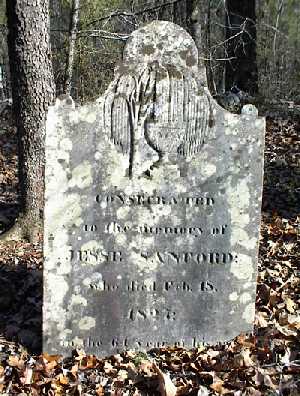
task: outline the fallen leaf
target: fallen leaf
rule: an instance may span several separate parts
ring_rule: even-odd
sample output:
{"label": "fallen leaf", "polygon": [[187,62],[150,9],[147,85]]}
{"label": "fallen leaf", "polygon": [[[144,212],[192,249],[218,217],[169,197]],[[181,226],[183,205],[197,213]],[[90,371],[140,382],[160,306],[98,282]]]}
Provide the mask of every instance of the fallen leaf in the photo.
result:
{"label": "fallen leaf", "polygon": [[177,390],[176,386],[174,385],[169,376],[169,375],[163,373],[156,364],[157,363],[153,362],[152,365],[154,371],[158,374],[159,384],[159,390],[161,394],[161,396],[176,396]]}
{"label": "fallen leaf", "polygon": [[112,396],[122,396],[124,395],[122,389],[118,388],[114,390],[113,391],[111,395]]}
{"label": "fallen leaf", "polygon": [[100,385],[96,390],[96,394],[99,396],[104,396],[105,394],[105,392],[103,386]]}
{"label": "fallen leaf", "polygon": [[210,393],[209,389],[203,386],[200,386],[198,391],[197,396],[209,396]]}
{"label": "fallen leaf", "polygon": [[300,315],[298,314],[296,315],[288,315],[288,318],[287,318],[289,325],[292,325],[290,326],[297,328],[295,329],[300,329]]}
{"label": "fallen leaf", "polygon": [[117,376],[118,380],[122,380],[123,381],[128,378],[128,371],[124,370],[121,370],[119,371]]}
{"label": "fallen leaf", "polygon": [[297,336],[297,331],[290,328],[286,326],[282,326],[278,323],[275,323],[275,326],[279,332],[288,337],[291,336]]}
{"label": "fallen leaf", "polygon": [[262,328],[266,328],[268,327],[268,323],[265,317],[267,317],[267,314],[263,312],[257,312],[255,316],[255,320],[258,327]]}
{"label": "fallen leaf", "polygon": [[33,373],[33,369],[29,367],[26,367],[24,375],[24,384],[26,385],[30,385],[32,382]]}
{"label": "fallen leaf", "polygon": [[214,383],[210,385],[210,388],[219,394],[222,395],[226,393],[228,393],[228,389],[227,389],[223,387],[224,381],[220,380],[222,379],[217,379],[217,380],[213,382]]}
{"label": "fallen leaf", "polygon": [[251,355],[251,350],[249,349],[242,349],[242,351],[240,353],[241,357],[242,355],[244,366],[247,367],[251,367],[255,365],[255,363],[252,359],[250,355]]}
{"label": "fallen leaf", "polygon": [[73,375],[76,376],[78,372],[78,368],[79,370],[78,364],[76,364],[72,366],[71,370],[70,370]]}
{"label": "fallen leaf", "polygon": [[296,303],[290,298],[288,296],[285,300],[287,310],[292,314],[295,312]]}
{"label": "fallen leaf", "polygon": [[153,368],[153,363],[151,361],[147,360],[142,360],[139,366],[139,370],[144,372],[145,374],[150,376],[152,374]]}
{"label": "fallen leaf", "polygon": [[52,361],[58,362],[61,358],[61,356],[59,355],[50,355],[46,353],[45,354],[44,352],[43,357],[47,362],[54,362]]}
{"label": "fallen leaf", "polygon": [[55,360],[51,361],[53,362],[46,363],[45,367],[46,371],[50,372],[51,371],[58,365],[58,362]]}
{"label": "fallen leaf", "polygon": [[25,363],[23,363],[25,362],[16,355],[10,355],[8,361],[9,365],[12,367],[17,367],[21,369],[24,368]]}
{"label": "fallen leaf", "polygon": [[257,374],[256,372],[255,382],[260,386],[264,385],[265,386],[274,390],[278,389],[277,388],[277,387],[273,382],[270,376],[264,369],[258,368],[257,369]]}
{"label": "fallen leaf", "polygon": [[69,380],[68,377],[67,377],[62,374],[60,374],[59,379],[60,383],[64,385],[68,385],[69,384]]}
{"label": "fallen leaf", "polygon": [[242,396],[261,396],[262,394],[261,392],[252,387],[249,387],[247,388],[243,391]]}
{"label": "fallen leaf", "polygon": [[113,374],[111,373],[115,374],[117,371],[113,366],[111,363],[107,362],[105,362],[104,367],[104,372],[107,374]]}

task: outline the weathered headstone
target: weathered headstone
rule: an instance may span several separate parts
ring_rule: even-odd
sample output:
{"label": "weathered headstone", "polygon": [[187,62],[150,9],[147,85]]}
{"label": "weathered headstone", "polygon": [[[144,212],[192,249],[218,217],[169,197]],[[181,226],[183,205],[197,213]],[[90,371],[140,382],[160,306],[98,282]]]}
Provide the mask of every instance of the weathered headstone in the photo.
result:
{"label": "weathered headstone", "polygon": [[44,350],[50,353],[67,353],[74,348],[83,347],[86,352],[104,355],[127,349],[144,350],[173,344],[193,348],[203,342],[213,343],[228,340],[242,332],[252,331],[256,285],[256,272],[262,186],[264,119],[258,118],[256,107],[249,105],[243,108],[241,116],[230,114],[220,107],[211,97],[205,85],[204,69],[198,67],[198,54],[193,40],[183,29],[171,23],[154,22],[133,33],[126,46],[122,64],[117,68],[115,78],[105,94],[93,104],[76,108],[71,98],[61,98],[49,112],[46,143],[46,165],[44,305]]}

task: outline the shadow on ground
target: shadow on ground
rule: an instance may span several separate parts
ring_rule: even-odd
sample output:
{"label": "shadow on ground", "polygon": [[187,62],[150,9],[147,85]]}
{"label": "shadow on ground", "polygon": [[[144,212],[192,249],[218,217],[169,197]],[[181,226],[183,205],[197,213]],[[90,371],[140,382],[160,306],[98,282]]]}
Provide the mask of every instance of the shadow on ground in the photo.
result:
{"label": "shadow on ground", "polygon": [[12,203],[0,202],[0,235],[11,228],[15,222],[19,212],[19,205],[16,203]]}
{"label": "shadow on ground", "polygon": [[[19,342],[32,353],[40,353],[42,349],[42,270],[37,270],[29,269],[20,265],[16,262],[15,268],[6,267],[2,264],[0,268],[0,280],[1,284],[0,291],[0,332],[4,335],[7,340]],[[18,261],[18,251],[16,251],[15,261]]]}
{"label": "shadow on ground", "polygon": [[276,214],[290,220],[300,215],[300,169],[296,167],[278,161],[273,163],[266,163],[265,167],[263,199],[262,210],[269,213],[271,215]]}

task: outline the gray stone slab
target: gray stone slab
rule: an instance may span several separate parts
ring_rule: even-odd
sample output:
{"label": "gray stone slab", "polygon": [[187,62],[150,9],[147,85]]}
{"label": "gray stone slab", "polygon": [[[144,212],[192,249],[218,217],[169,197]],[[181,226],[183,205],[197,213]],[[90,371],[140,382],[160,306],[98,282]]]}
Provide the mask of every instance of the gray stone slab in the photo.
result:
{"label": "gray stone slab", "polygon": [[249,105],[244,107],[241,115],[234,115],[221,108],[211,97],[206,87],[204,70],[197,65],[198,54],[193,40],[183,29],[171,23],[154,22],[133,33],[126,46],[123,61],[116,70],[115,78],[104,95],[92,104],[76,108],[71,98],[60,98],[49,111],[46,141],[46,185],[44,247],[45,264],[44,275],[44,352],[68,354],[72,349],[83,347],[88,354],[107,355],[127,349],[145,350],[168,345],[195,347],[204,342],[213,343],[229,340],[242,332],[250,332],[253,326],[261,200],[265,120],[258,117],[256,107]]}

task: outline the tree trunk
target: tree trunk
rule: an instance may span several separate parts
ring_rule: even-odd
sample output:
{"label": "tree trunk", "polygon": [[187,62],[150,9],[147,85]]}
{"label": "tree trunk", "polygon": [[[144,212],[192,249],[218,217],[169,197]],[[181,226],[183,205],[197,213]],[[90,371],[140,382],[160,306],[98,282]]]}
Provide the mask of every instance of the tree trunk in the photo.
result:
{"label": "tree trunk", "polygon": [[73,0],[72,5],[70,21],[69,36],[69,48],[67,60],[66,65],[65,79],[64,88],[64,92],[67,96],[71,94],[72,82],[73,71],[75,51],[77,32],[77,28],[79,20],[79,16],[80,0]]}
{"label": "tree trunk", "polygon": [[188,13],[189,3],[195,2],[192,0],[179,0],[174,2],[166,0],[159,0],[155,2],[162,7],[158,11],[158,20],[164,20],[173,22],[186,29],[187,29],[188,25],[188,20],[189,16]]}
{"label": "tree trunk", "polygon": [[235,85],[240,89],[252,95],[256,94],[258,90],[258,77],[256,57],[256,19],[255,0],[249,0],[245,1],[237,0],[226,0],[226,44],[227,56],[230,60],[226,62],[225,79],[226,90],[230,90]]}
{"label": "tree trunk", "polygon": [[48,107],[54,96],[54,89],[49,40],[49,9],[48,0],[7,0],[6,5],[7,9],[8,41],[12,87],[13,107],[18,135],[19,172],[20,216],[12,230],[8,231],[4,239],[28,239],[35,242],[41,234],[42,218],[44,203],[45,128]]}
{"label": "tree trunk", "polygon": [[204,0],[186,0],[187,12],[187,29],[193,38],[197,47],[199,55],[200,78],[208,87],[210,91],[214,93],[213,77],[212,73],[211,62],[208,60],[210,55],[209,49],[210,45],[209,38],[210,40],[210,7],[211,9],[210,1]]}

